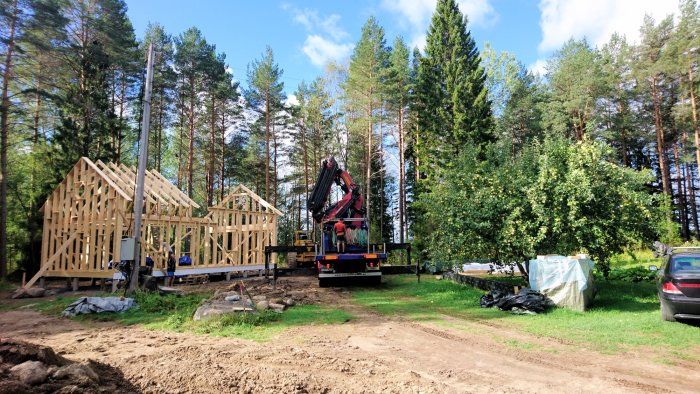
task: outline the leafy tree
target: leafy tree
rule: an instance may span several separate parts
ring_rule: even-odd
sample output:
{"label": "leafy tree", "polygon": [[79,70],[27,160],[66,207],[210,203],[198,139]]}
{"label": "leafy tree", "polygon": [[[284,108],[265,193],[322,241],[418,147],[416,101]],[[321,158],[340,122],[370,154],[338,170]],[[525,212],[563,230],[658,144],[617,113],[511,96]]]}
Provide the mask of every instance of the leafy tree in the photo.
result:
{"label": "leafy tree", "polygon": [[498,263],[519,263],[534,255],[555,253],[567,255],[576,252],[590,253],[605,271],[608,259],[628,246],[653,240],[658,234],[664,215],[657,198],[647,192],[646,185],[652,177],[649,171],[641,172],[622,167],[610,161],[612,151],[603,144],[587,141],[572,143],[560,136],[548,138],[522,151],[514,161],[510,156],[507,147],[494,146],[488,152],[488,161],[479,160],[479,152],[474,148],[464,149],[457,161],[459,167],[472,169],[451,174],[429,194],[421,195],[419,204],[434,225],[428,243],[428,254],[433,260],[457,265],[473,259],[486,258]]}

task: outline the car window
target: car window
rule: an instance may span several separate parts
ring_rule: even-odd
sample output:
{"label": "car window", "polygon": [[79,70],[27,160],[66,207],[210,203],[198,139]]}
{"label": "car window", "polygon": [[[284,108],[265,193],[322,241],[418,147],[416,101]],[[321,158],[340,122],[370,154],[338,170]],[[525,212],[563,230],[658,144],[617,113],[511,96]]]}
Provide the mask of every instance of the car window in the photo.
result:
{"label": "car window", "polygon": [[693,256],[680,256],[678,257],[673,257],[671,261],[671,272],[681,272],[700,271],[700,256],[697,257]]}

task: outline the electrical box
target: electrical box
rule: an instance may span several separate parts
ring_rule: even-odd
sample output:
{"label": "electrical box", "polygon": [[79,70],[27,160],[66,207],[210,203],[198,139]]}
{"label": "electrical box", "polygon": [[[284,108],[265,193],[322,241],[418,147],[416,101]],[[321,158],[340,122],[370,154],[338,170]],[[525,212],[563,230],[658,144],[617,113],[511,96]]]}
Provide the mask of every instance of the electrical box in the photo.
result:
{"label": "electrical box", "polygon": [[120,257],[120,261],[131,261],[135,260],[135,238],[130,237],[128,238],[124,238],[121,240]]}

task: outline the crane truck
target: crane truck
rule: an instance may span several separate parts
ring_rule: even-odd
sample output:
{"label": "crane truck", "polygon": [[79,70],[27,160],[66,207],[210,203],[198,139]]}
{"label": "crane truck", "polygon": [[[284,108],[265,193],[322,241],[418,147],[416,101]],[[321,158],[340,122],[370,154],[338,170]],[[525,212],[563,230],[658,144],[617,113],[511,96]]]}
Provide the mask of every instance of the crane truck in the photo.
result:
{"label": "crane truck", "polygon": [[[381,266],[387,259],[385,248],[372,247],[369,239],[370,229],[364,205],[364,199],[359,187],[353,180],[348,172],[340,168],[335,158],[331,157],[322,161],[316,183],[307,201],[307,208],[312,214],[314,220],[319,227],[319,240],[316,247],[315,261],[318,272],[319,287],[327,287],[339,278],[361,278],[373,284],[380,284],[382,279]],[[332,227],[342,218],[347,227],[345,237],[346,243],[344,252],[337,251],[336,235]],[[340,200],[326,208],[328,199],[331,194],[333,184],[338,185],[344,194]]]}

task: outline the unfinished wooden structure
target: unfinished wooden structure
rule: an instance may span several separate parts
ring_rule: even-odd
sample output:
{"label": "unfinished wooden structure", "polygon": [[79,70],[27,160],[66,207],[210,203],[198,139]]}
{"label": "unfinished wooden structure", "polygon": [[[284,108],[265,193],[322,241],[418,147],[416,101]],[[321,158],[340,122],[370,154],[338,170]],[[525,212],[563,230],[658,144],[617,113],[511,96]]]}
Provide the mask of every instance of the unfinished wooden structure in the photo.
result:
{"label": "unfinished wooden structure", "polygon": [[[157,171],[147,171],[145,179],[144,206],[142,225],[141,264],[149,254],[154,261],[154,275],[158,276],[164,273],[168,250],[172,250],[178,259],[185,254],[191,258],[191,265],[177,267],[176,275],[237,271],[262,266],[264,262],[264,246],[276,244],[278,219],[282,213],[243,185],[239,185],[219,204],[208,209],[208,214],[203,217],[193,217],[193,210],[200,207]],[[121,239],[133,234],[133,205],[136,171],[122,164],[94,162],[83,156],[48,198],[42,208],[44,217],[40,271],[27,284],[27,288],[41,277],[91,278],[114,278],[120,254]]]}

